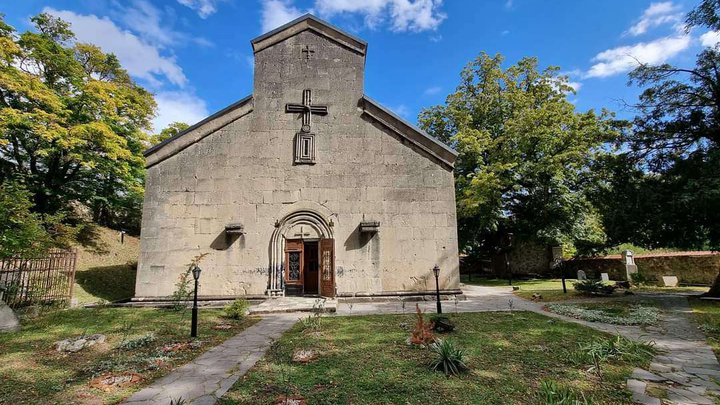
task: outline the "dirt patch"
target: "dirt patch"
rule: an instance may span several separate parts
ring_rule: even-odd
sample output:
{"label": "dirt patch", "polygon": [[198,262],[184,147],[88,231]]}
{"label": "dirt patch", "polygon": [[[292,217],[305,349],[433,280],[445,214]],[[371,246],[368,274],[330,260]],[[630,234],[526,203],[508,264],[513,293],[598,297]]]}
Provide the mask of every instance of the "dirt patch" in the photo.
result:
{"label": "dirt patch", "polygon": [[276,402],[274,402],[274,405],[306,405],[307,403],[305,399],[301,397],[293,396],[295,397],[289,397],[281,396],[277,398]]}
{"label": "dirt patch", "polygon": [[126,387],[140,383],[144,379],[140,374],[134,373],[112,374],[111,373],[102,375],[94,379],[89,382],[90,387],[105,391],[111,391],[120,388]]}

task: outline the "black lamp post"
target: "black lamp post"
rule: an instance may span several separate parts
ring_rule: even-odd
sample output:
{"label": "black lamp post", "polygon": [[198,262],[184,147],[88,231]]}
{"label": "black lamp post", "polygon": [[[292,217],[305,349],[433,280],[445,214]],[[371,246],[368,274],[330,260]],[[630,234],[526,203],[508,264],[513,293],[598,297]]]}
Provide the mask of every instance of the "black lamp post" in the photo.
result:
{"label": "black lamp post", "polygon": [[191,337],[197,337],[198,309],[198,303],[197,305],[198,297],[198,281],[201,273],[201,269],[196,264],[192,270],[192,274],[195,281],[194,296],[192,311]]}
{"label": "black lamp post", "polygon": [[439,275],[440,269],[438,265],[434,265],[433,272],[435,276],[436,282],[436,294],[437,308],[437,312],[438,314],[442,314],[442,310],[440,298],[439,287]]}

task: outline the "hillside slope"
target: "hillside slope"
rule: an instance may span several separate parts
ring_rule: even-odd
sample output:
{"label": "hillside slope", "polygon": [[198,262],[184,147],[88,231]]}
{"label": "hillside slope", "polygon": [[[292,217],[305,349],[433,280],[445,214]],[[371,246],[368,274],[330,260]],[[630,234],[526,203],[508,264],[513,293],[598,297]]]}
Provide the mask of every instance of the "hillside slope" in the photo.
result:
{"label": "hillside slope", "polygon": [[99,226],[93,226],[80,237],[83,243],[76,246],[78,253],[76,280],[74,292],[74,297],[79,304],[93,303],[131,298],[134,294],[136,269],[139,252],[139,239],[128,235],[124,236],[124,243],[121,243],[121,236],[119,231]]}

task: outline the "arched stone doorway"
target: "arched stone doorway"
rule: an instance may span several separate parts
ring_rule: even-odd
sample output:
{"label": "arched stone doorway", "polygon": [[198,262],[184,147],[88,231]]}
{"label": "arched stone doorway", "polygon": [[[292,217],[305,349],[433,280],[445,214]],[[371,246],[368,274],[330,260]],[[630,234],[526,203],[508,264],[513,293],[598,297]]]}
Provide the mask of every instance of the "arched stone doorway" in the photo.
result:
{"label": "arched stone doorway", "polygon": [[312,210],[299,210],[286,215],[283,219],[276,222],[270,243],[270,268],[267,294],[271,296],[288,295],[318,295],[328,297],[335,297],[335,269],[334,240],[332,222],[328,222],[322,214]]}

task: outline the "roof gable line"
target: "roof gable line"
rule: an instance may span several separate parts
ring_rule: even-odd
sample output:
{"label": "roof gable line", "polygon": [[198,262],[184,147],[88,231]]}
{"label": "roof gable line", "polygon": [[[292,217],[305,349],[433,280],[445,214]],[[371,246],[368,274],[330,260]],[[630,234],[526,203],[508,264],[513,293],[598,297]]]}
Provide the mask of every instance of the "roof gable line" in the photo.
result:
{"label": "roof gable line", "polygon": [[458,154],[456,151],[427,133],[394,113],[366,95],[363,95],[364,105],[364,112],[391,130],[412,143],[420,149],[434,157],[451,168],[453,168]]}
{"label": "roof gable line", "polygon": [[219,129],[248,114],[253,111],[252,100],[252,94],[211,115],[172,137],[146,150],[143,154],[146,158],[146,169],[178,153],[191,145],[196,143]]}
{"label": "roof gable line", "polygon": [[353,35],[348,33],[333,25],[310,14],[306,14],[296,19],[250,41],[254,52],[258,52],[299,33],[306,30],[311,30],[319,34],[337,42],[346,47],[362,55],[366,55],[367,46],[367,42]]}

